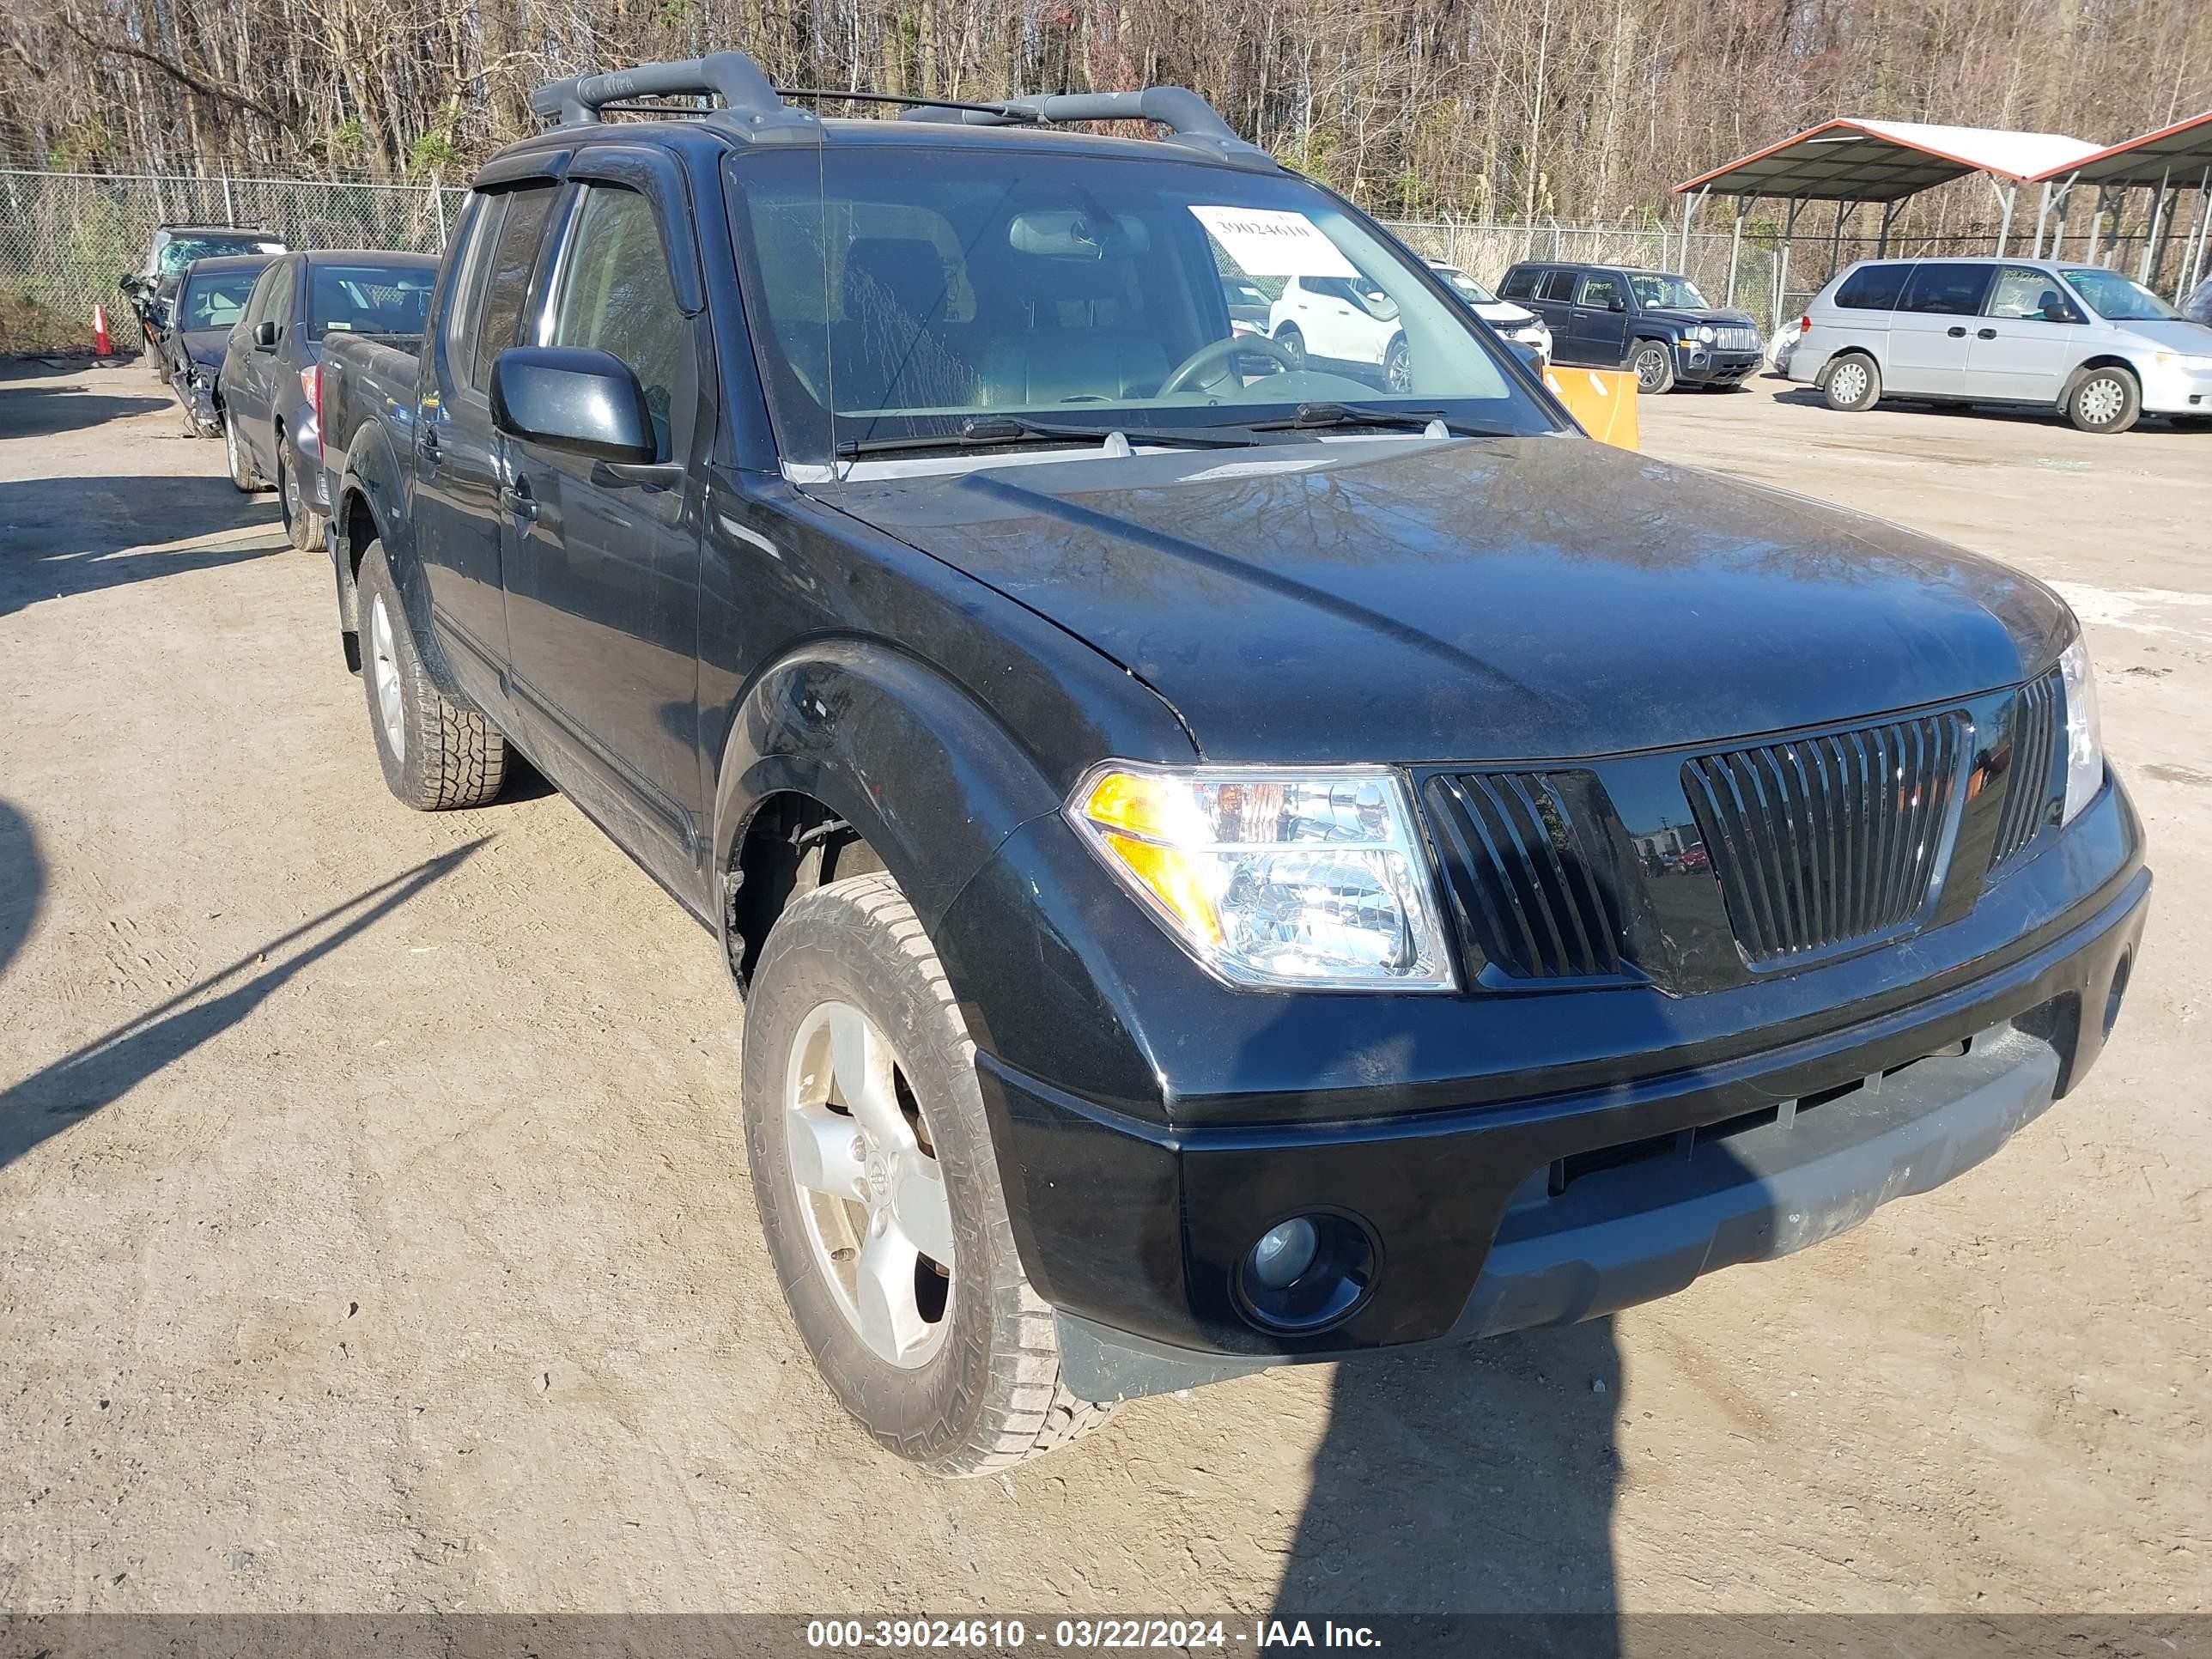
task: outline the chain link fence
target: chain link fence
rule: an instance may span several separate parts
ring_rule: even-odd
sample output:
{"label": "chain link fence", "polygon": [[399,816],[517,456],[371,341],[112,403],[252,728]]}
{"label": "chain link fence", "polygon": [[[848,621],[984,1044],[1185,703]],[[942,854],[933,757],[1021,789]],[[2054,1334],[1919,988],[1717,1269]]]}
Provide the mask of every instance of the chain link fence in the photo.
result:
{"label": "chain link fence", "polygon": [[228,224],[266,229],[290,246],[440,251],[457,216],[464,191],[435,184],[91,173],[0,169],[0,353],[78,349],[90,344],[93,307],[103,303],[118,343],[127,344],[133,330],[117,286],[119,276],[143,264],[155,228],[161,223]]}
{"label": "chain link fence", "polygon": [[[118,322],[118,278],[143,262],[155,228],[166,222],[236,225],[266,229],[294,247],[368,247],[438,252],[457,219],[464,189],[441,184],[0,170],[0,353],[81,349],[90,343],[93,306],[103,302],[119,342],[131,331]],[[1731,235],[1725,232],[1695,232],[1685,255],[1680,235],[1662,227],[1546,223],[1529,225],[1437,221],[1386,222],[1409,246],[1492,286],[1517,259],[1551,258],[1686,270],[1717,304],[1730,292]],[[1735,299],[1766,329],[1772,324],[1775,252],[1747,237],[1735,256]]]}

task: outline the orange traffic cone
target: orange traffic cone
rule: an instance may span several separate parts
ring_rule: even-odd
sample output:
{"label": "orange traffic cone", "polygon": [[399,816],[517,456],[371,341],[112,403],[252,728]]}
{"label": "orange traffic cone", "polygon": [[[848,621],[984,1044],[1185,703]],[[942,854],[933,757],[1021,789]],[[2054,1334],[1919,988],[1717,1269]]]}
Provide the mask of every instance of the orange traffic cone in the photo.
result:
{"label": "orange traffic cone", "polygon": [[105,312],[104,304],[96,301],[94,313],[94,348],[96,356],[104,358],[113,356],[113,346]]}

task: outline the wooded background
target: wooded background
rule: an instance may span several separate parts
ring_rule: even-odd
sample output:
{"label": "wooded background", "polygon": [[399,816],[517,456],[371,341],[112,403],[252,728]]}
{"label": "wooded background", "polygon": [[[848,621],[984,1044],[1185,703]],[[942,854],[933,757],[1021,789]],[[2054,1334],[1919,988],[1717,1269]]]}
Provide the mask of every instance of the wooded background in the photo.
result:
{"label": "wooded background", "polygon": [[[737,46],[756,56],[779,84],[915,91],[965,99],[1175,82],[1199,89],[1245,135],[1380,215],[1630,221],[1664,212],[1670,185],[1832,113],[2053,131],[2104,143],[2212,106],[2212,0],[10,0],[0,38],[0,163],[95,170],[449,178],[532,125],[526,92],[550,76]],[[1970,179],[1941,192],[1916,215],[1925,230],[1991,216],[1988,189]]]}

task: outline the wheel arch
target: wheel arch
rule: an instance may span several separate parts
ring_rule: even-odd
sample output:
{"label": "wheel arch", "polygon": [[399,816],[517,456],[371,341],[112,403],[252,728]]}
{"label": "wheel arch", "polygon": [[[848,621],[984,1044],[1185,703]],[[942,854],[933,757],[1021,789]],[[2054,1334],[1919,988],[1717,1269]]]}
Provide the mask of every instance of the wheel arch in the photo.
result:
{"label": "wheel arch", "polygon": [[1874,368],[1878,376],[1881,372],[1881,366],[1876,355],[1871,348],[1859,343],[1848,343],[1832,349],[1815,374],[1812,384],[1825,392],[1834,369],[1844,359],[1855,356],[1865,358]]}
{"label": "wheel arch", "polygon": [[2115,352],[2106,351],[2094,354],[2076,365],[2068,375],[2060,396],[2059,403],[2062,409],[2083,380],[2100,368],[2116,368],[2124,371],[2135,380],[2139,390],[2143,381],[2142,372],[2136,363],[2124,356]]}
{"label": "wheel arch", "polygon": [[[880,867],[899,884],[926,929],[933,927],[975,873],[1020,825],[1058,809],[1061,793],[1008,729],[958,685],[893,646],[845,637],[805,645],[761,672],[738,698],[720,762],[711,844],[718,930],[732,973],[743,985],[775,919],[809,877],[805,863],[817,848],[826,854],[811,872],[820,879]],[[866,865],[840,868],[848,847],[865,848]]]}

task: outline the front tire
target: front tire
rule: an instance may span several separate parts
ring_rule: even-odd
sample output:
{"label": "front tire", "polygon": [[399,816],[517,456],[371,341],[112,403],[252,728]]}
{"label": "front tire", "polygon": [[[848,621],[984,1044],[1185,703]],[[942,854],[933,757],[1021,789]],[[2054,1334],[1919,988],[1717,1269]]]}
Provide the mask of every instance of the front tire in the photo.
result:
{"label": "front tire", "polygon": [[462,708],[444,697],[425,674],[380,540],[369,542],[358,571],[357,589],[366,693],[374,739],[386,781],[396,798],[417,811],[453,810],[484,805],[499,794],[507,756],[503,736],[478,713]]}
{"label": "front tire", "polygon": [[1276,343],[1284,349],[1288,359],[1287,367],[1290,372],[1302,371],[1308,366],[1307,353],[1302,334],[1295,325],[1285,325],[1275,337]]}
{"label": "front tire", "polygon": [[2141,415],[2141,389],[2134,375],[2124,368],[2105,367],[2090,370],[2073,386],[2065,401],[2065,411],[2070,422],[2080,431],[2098,434],[2115,434],[2127,431],[2136,424]]}
{"label": "front tire", "polygon": [[1881,373],[1872,359],[1863,355],[1854,354],[1843,357],[1830,368],[1822,386],[1828,408],[1843,412],[1862,412],[1872,409],[1881,397]]}
{"label": "front tire", "polygon": [[1018,1258],[975,1068],[975,1049],[939,961],[914,911],[888,874],[872,873],[829,884],[792,902],[770,932],[746,1000],[741,1093],[754,1194],[769,1253],[800,1335],[838,1402],[884,1447],[943,1476],[987,1474],[1057,1448],[1104,1422],[1111,1407],[1079,1398],[1061,1382],[1054,1314],[1027,1281]]}
{"label": "front tire", "polygon": [[1393,340],[1386,350],[1383,370],[1386,389],[1392,393],[1403,394],[1411,391],[1410,351],[1407,343],[1401,336]]}
{"label": "front tire", "polygon": [[1639,343],[1631,358],[1630,366],[1637,379],[1638,394],[1643,395],[1659,395],[1670,392],[1674,386],[1675,374],[1671,348],[1661,342],[1647,341]]}

